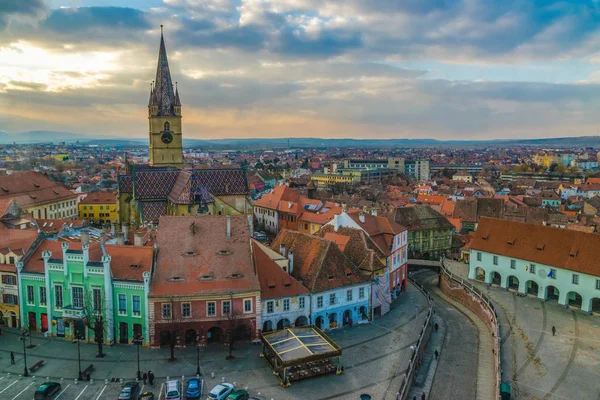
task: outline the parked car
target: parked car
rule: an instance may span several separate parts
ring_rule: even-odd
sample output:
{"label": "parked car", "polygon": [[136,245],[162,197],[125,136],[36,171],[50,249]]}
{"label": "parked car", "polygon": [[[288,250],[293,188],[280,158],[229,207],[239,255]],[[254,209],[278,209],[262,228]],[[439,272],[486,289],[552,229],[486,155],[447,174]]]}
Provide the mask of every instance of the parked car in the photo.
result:
{"label": "parked car", "polygon": [[155,400],[155,395],[151,392],[146,391],[146,392],[141,393],[139,397],[138,396],[138,400]]}
{"label": "parked car", "polygon": [[188,380],[187,385],[186,395],[186,399],[199,399],[201,395],[203,383],[201,379],[195,378],[191,378],[193,379]]}
{"label": "parked car", "polygon": [[171,381],[167,381],[165,388],[165,400],[182,400],[182,389],[181,382],[178,380],[169,380]]}
{"label": "parked car", "polygon": [[228,383],[223,383],[215,386],[210,392],[207,398],[207,400],[226,400],[228,396],[233,390],[234,388],[232,384]]}
{"label": "parked car", "polygon": [[118,400],[137,400],[139,395],[140,387],[138,383],[136,382],[131,381],[124,384],[120,393],[118,397]]}
{"label": "parked car", "polygon": [[227,400],[249,400],[249,393],[245,390],[235,390],[231,392],[227,398]]}
{"label": "parked car", "polygon": [[262,241],[266,240],[267,237],[265,233],[257,231],[258,232],[254,232],[254,238],[260,241]]}
{"label": "parked car", "polygon": [[36,390],[34,394],[34,400],[47,400],[51,399],[60,392],[61,388],[60,383],[54,382],[45,382],[40,385]]}

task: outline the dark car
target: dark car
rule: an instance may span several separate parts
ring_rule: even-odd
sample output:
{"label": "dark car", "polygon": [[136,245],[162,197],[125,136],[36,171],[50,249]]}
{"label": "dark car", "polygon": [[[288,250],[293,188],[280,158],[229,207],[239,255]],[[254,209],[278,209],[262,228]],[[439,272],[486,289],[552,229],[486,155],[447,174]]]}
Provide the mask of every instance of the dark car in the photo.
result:
{"label": "dark car", "polygon": [[200,380],[201,379],[193,378],[187,382],[186,397],[186,399],[199,399],[201,395],[202,384]]}
{"label": "dark car", "polygon": [[137,400],[138,398],[138,394],[140,390],[139,384],[136,382],[131,381],[133,382],[128,382],[124,384],[120,393],[118,397],[118,400]]}
{"label": "dark car", "polygon": [[248,400],[249,398],[249,393],[245,390],[234,390],[233,392],[229,394],[227,400]]}
{"label": "dark car", "polygon": [[60,392],[61,388],[60,384],[56,382],[45,382],[38,387],[35,392],[34,396],[34,400],[47,400],[51,399]]}
{"label": "dark car", "polygon": [[155,400],[155,397],[153,393],[151,392],[146,391],[146,392],[141,393],[139,397],[138,396],[138,400]]}

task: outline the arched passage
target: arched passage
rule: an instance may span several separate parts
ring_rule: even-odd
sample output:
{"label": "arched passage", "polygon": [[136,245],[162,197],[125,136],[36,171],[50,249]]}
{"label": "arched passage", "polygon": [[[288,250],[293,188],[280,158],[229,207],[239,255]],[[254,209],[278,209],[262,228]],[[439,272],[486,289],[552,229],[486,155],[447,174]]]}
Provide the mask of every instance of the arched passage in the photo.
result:
{"label": "arched passage", "polygon": [[167,331],[161,331],[160,334],[160,346],[166,346],[170,345],[171,341],[171,332]]}
{"label": "arched passage", "polygon": [[286,328],[290,326],[290,321],[286,318],[282,319],[277,323],[277,329],[280,330]]}
{"label": "arched passage", "polygon": [[509,276],[508,279],[508,288],[511,289],[518,290],[519,286],[519,280],[517,277],[513,276]]}
{"label": "arched passage", "polygon": [[316,318],[315,324],[318,328],[322,329],[324,324],[324,320],[323,316],[320,316]]}
{"label": "arched passage", "polygon": [[337,317],[337,313],[330,313],[328,317],[329,321],[329,328],[332,329],[337,327],[338,325]]}
{"label": "arched passage", "polygon": [[363,320],[364,320],[368,319],[368,315],[366,306],[361,306],[359,310],[360,315],[360,319]]}
{"label": "arched passage", "polygon": [[196,339],[196,330],[190,328],[185,331],[185,343],[187,344],[194,343]]}
{"label": "arched passage", "polygon": [[501,275],[497,272],[495,271],[491,273],[491,278],[492,278],[491,282],[492,284],[500,286],[501,284]]}
{"label": "arched passage", "polygon": [[207,342],[210,343],[221,343],[223,338],[223,332],[222,328],[218,327],[213,327],[208,330],[207,337]]}
{"label": "arched passage", "polygon": [[295,326],[305,326],[309,324],[308,322],[308,318],[305,316],[301,316],[297,318],[295,322]]}
{"label": "arched passage", "polygon": [[252,331],[251,327],[245,324],[238,326],[235,331],[235,334],[236,340],[244,341],[248,341],[252,339]]}
{"label": "arched passage", "polygon": [[568,292],[567,297],[568,305],[573,307],[580,308],[581,308],[582,304],[582,299],[581,295],[576,292]]}
{"label": "arched passage", "polygon": [[538,295],[539,287],[537,283],[531,280],[526,282],[526,290],[527,294],[528,294],[536,296]]}
{"label": "arched passage", "polygon": [[475,279],[482,281],[485,281],[485,270],[481,267],[477,267],[475,270]]}
{"label": "arched passage", "polygon": [[554,300],[558,301],[559,299],[560,292],[559,291],[555,286],[547,286],[546,289],[546,300]]}
{"label": "arched passage", "polygon": [[273,330],[273,323],[269,320],[268,320],[263,323],[263,327],[262,331],[264,332],[268,332]]}
{"label": "arched passage", "polygon": [[596,313],[600,313],[600,298],[596,297],[597,298],[592,298],[590,301],[590,311]]}
{"label": "arched passage", "polygon": [[352,319],[351,310],[348,309],[344,311],[343,316],[343,320],[342,318],[343,324],[344,326],[350,324]]}

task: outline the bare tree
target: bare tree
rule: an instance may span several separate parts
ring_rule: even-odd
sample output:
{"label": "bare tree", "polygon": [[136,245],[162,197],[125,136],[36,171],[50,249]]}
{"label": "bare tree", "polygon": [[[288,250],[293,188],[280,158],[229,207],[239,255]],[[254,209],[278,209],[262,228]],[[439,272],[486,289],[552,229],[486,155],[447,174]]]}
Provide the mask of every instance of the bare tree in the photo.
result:
{"label": "bare tree", "polygon": [[229,342],[228,343],[229,355],[225,358],[228,360],[234,359],[233,352],[234,345],[236,341],[239,337],[240,331],[243,326],[242,316],[240,312],[235,310],[233,307],[233,302],[231,302],[231,311],[227,314],[226,329],[226,334]]}
{"label": "bare tree", "polygon": [[96,357],[101,358],[105,356],[103,352],[103,345],[106,327],[105,324],[106,306],[106,302],[101,290],[100,293],[100,297],[96,299],[91,298],[90,291],[86,291],[86,296],[87,298],[85,302],[86,306],[86,316],[85,323],[87,327],[93,330],[94,334],[94,339],[97,344],[98,351]]}

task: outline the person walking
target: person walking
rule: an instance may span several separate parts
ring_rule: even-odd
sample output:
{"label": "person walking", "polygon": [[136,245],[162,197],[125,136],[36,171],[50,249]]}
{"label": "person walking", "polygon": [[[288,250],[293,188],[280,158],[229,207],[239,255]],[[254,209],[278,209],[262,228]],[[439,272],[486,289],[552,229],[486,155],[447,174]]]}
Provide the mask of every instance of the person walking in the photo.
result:
{"label": "person walking", "polygon": [[150,370],[148,373],[148,377],[150,385],[154,386],[154,377],[155,379],[153,372]]}
{"label": "person walking", "polygon": [[11,364],[15,364],[15,357],[14,352],[11,351],[10,356],[11,360]]}
{"label": "person walking", "polygon": [[439,356],[439,354],[438,350],[435,350],[434,355],[435,355],[435,359],[437,360]]}
{"label": "person walking", "polygon": [[555,326],[552,326],[552,332],[553,336],[555,336],[556,330]]}
{"label": "person walking", "polygon": [[434,327],[435,332],[438,332],[439,326],[437,322],[436,324],[435,322]]}
{"label": "person walking", "polygon": [[143,379],[144,386],[146,383],[148,378],[148,374],[145,372],[144,372],[142,377]]}
{"label": "person walking", "polygon": [[421,400],[426,400],[426,396],[424,391],[421,396]]}

